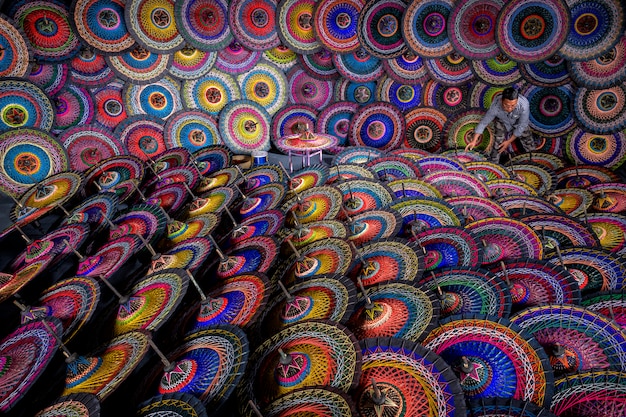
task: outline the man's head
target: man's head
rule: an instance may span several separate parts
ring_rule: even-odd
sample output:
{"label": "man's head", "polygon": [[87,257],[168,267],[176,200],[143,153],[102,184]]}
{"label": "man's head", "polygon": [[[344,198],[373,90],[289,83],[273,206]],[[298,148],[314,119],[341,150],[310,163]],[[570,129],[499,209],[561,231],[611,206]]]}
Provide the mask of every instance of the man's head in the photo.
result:
{"label": "man's head", "polygon": [[517,104],[518,98],[519,93],[517,89],[513,87],[509,87],[504,89],[502,93],[502,102],[501,102],[503,110],[510,113],[514,110]]}

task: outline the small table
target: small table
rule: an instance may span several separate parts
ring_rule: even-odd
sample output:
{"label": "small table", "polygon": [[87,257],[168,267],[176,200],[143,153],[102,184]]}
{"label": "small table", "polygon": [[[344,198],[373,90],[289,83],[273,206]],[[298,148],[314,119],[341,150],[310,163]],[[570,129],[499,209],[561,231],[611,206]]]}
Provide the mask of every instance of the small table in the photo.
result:
{"label": "small table", "polygon": [[317,133],[313,133],[306,131],[301,134],[285,136],[275,140],[275,144],[278,149],[289,156],[289,162],[290,172],[293,172],[293,157],[300,157],[301,161],[302,167],[310,166],[312,157],[319,156],[320,164],[322,161],[322,151],[338,145],[338,140],[335,136]]}

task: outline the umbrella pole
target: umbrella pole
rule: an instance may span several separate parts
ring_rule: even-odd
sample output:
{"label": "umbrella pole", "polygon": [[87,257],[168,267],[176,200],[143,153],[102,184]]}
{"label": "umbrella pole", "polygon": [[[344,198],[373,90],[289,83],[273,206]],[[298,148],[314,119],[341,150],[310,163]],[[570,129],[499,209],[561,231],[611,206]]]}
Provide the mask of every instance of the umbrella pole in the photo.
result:
{"label": "umbrella pole", "polygon": [[182,183],[186,189],[188,193],[189,193],[193,200],[197,199],[197,197],[193,192],[189,186],[184,180]]}
{"label": "umbrella pole", "polygon": [[359,275],[356,279],[357,279],[357,284],[366,302],[364,307],[368,310],[370,310],[374,308],[374,304],[372,303],[371,299],[367,293],[366,289],[365,289],[361,279]]}
{"label": "umbrella pole", "polygon": [[71,213],[68,212],[62,205],[57,203],[55,206],[57,208],[64,212],[64,213],[68,219],[69,218],[71,217]]}
{"label": "umbrella pole", "polygon": [[81,262],[86,258],[81,254],[70,244],[69,239],[63,239],[63,241],[67,247],[69,247],[71,250],[78,258]]}
{"label": "umbrella pole", "polygon": [[566,270],[568,269],[564,263],[560,249],[561,248],[557,245],[555,248],[556,250],[560,265]]}
{"label": "umbrella pole", "polygon": [[228,256],[227,258],[223,252],[222,252],[217,243],[213,237],[211,234],[207,235],[214,247],[216,252],[217,252],[219,257],[220,257],[220,264],[228,261]]}
{"label": "umbrella pole", "polygon": [[373,400],[374,404],[379,406],[385,404],[387,399],[386,396],[380,389],[374,378],[372,378],[371,381],[373,390],[371,394],[372,402]]}
{"label": "umbrella pole", "polygon": [[66,359],[70,359],[73,355],[67,348],[63,342],[62,340],[50,326],[45,319],[41,320],[41,321],[44,326],[53,336],[57,341],[62,352]]}
{"label": "umbrella pole", "polygon": [[128,296],[123,296],[103,275],[99,275],[98,277],[114,294],[118,299],[119,303],[122,304],[128,300]]}
{"label": "umbrella pole", "polygon": [[153,260],[158,259],[161,255],[161,254],[156,252],[150,243],[140,234],[136,234],[141,241],[151,254]]}
{"label": "umbrella pole", "polygon": [[444,297],[444,294],[438,282],[438,280],[435,273],[431,270],[432,271],[429,271],[433,280],[435,283],[437,289],[437,293],[441,301]]}
{"label": "umbrella pole", "polygon": [[5,195],[8,195],[15,204],[21,209],[23,209],[25,206],[16,198],[11,194],[9,193],[5,193]]}
{"label": "umbrella pole", "polygon": [[164,371],[167,372],[171,371],[174,367],[174,364],[168,360],[165,356],[150,337],[148,337],[148,343],[150,346],[155,352],[159,357],[164,366]]}
{"label": "umbrella pole", "polygon": [[143,193],[139,188],[135,180],[134,179],[130,179],[131,183],[136,192],[139,194],[142,201],[145,202],[147,199]]}
{"label": "umbrella pole", "polygon": [[283,281],[278,280],[277,283],[280,288],[284,294],[288,302],[293,300],[294,296],[290,293],[289,292],[282,282]]}
{"label": "umbrella pole", "polygon": [[13,227],[19,232],[21,236],[27,244],[31,244],[33,242],[24,232],[16,222]]}
{"label": "umbrella pole", "polygon": [[201,299],[201,303],[206,303],[208,299],[200,287],[197,281],[189,269],[184,269],[187,274],[189,278],[199,295]]}
{"label": "umbrella pole", "polygon": [[508,271],[504,263],[504,261],[500,261],[500,266],[504,274],[504,279],[508,287],[510,288],[512,287],[509,278]]}

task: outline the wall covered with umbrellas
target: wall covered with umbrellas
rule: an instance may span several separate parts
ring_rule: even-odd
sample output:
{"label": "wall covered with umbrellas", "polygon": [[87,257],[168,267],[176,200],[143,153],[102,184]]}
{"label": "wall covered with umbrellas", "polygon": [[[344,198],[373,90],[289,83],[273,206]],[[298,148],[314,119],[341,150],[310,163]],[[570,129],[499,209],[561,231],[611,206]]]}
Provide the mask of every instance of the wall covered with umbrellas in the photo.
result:
{"label": "wall covered with umbrellas", "polygon": [[[0,235],[0,412],[12,416],[296,416],[432,416],[619,417],[626,415],[626,188],[619,174],[626,157],[626,9],[620,0],[229,0],[23,0],[3,3],[0,18],[0,191],[11,201],[10,224]],[[495,98],[508,86],[516,86],[530,103],[530,128],[539,140],[532,154],[513,145],[502,164],[488,161],[484,153],[494,134],[489,126],[475,150],[465,151],[475,128]],[[297,167],[263,163],[252,168],[235,157],[260,151],[288,154]]]}

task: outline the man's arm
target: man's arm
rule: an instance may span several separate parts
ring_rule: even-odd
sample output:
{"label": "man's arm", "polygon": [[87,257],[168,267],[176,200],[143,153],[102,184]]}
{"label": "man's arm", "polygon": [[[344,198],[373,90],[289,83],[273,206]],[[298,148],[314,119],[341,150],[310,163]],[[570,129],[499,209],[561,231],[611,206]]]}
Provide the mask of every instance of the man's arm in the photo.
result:
{"label": "man's arm", "polygon": [[[493,100],[492,104],[477,126],[474,130],[474,134],[471,141],[466,146],[465,150],[471,150],[475,148],[479,143],[480,137],[483,133],[486,128],[493,120],[496,116],[498,107],[500,106],[499,101]],[[491,140],[487,148],[488,152],[491,148],[492,142]]]}

